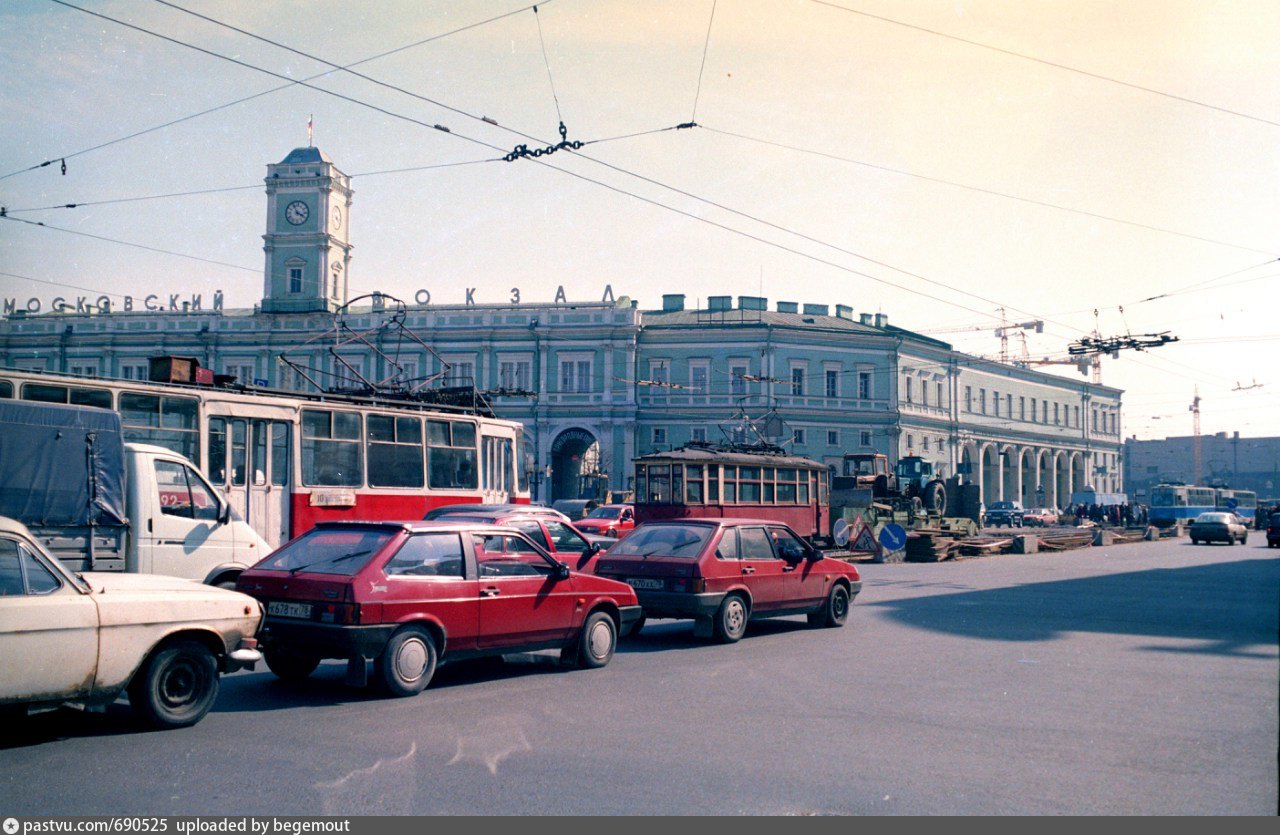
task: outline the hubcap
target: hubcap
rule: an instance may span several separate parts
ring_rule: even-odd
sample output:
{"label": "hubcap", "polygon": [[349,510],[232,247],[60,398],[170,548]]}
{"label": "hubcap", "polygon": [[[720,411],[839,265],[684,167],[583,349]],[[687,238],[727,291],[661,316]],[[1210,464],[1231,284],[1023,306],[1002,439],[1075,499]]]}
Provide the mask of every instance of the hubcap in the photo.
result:
{"label": "hubcap", "polygon": [[594,658],[601,659],[608,655],[612,645],[612,631],[606,623],[598,622],[593,627],[588,637],[588,649]]}
{"label": "hubcap", "polygon": [[838,619],[846,614],[848,606],[848,599],[843,593],[837,593],[833,601],[833,612]]}
{"label": "hubcap", "polygon": [[407,641],[402,645],[397,653],[395,661],[396,674],[405,681],[414,681],[422,677],[426,669],[428,658],[427,649],[421,640],[416,639]]}
{"label": "hubcap", "polygon": [[168,707],[179,707],[192,702],[197,694],[197,683],[200,678],[199,672],[189,663],[181,663],[173,666],[162,679],[159,689],[161,698]]}
{"label": "hubcap", "polygon": [[726,613],[726,625],[730,634],[736,634],[742,629],[745,623],[745,610],[742,603],[739,600],[735,599],[729,603]]}

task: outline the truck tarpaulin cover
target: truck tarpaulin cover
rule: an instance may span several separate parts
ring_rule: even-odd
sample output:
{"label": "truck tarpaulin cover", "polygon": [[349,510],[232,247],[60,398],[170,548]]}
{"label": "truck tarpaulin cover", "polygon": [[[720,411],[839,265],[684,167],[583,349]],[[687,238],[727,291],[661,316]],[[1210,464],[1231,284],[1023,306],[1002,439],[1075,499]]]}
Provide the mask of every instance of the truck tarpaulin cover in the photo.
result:
{"label": "truck tarpaulin cover", "polygon": [[124,493],[124,450],[119,415],[113,411],[96,408],[0,399],[0,514],[28,524],[78,526],[86,525],[119,526],[127,524]]}

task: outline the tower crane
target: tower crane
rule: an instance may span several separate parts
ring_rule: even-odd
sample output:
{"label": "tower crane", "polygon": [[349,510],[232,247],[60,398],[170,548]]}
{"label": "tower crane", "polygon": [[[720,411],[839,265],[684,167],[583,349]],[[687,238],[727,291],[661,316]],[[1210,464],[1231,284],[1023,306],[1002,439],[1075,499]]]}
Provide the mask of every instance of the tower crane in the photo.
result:
{"label": "tower crane", "polygon": [[1200,485],[1202,480],[1202,449],[1201,440],[1200,407],[1201,398],[1198,393],[1198,386],[1196,386],[1193,400],[1189,408],[1193,415],[1193,484]]}

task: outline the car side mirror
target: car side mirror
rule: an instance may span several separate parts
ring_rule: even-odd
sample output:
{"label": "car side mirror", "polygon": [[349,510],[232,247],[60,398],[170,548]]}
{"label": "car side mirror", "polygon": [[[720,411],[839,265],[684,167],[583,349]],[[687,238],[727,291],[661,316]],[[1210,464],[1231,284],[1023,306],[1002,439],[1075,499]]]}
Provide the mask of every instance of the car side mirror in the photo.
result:
{"label": "car side mirror", "polygon": [[602,549],[600,544],[596,542],[590,542],[584,550],[583,555],[585,557],[591,557],[601,552]]}
{"label": "car side mirror", "polygon": [[230,502],[224,498],[220,503],[217,516],[217,523],[220,525],[226,525],[231,521],[232,515]]}
{"label": "car side mirror", "polygon": [[569,568],[565,563],[561,562],[557,563],[556,574],[557,579],[561,580],[565,580],[569,579],[571,573]]}
{"label": "car side mirror", "polygon": [[825,558],[823,553],[816,548],[810,548],[805,558],[810,562],[817,562],[822,560]]}

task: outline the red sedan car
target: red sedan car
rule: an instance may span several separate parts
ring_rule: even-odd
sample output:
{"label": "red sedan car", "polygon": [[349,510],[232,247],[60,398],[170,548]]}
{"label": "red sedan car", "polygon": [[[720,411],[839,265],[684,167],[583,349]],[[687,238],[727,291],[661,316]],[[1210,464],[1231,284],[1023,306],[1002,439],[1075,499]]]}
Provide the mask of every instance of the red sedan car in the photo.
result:
{"label": "red sedan car", "polygon": [[631,504],[607,504],[597,507],[576,523],[577,528],[582,532],[612,537],[620,537],[635,528],[634,509]]}
{"label": "red sedan car", "polygon": [[559,648],[562,661],[586,668],[605,667],[614,653],[618,637],[642,616],[633,589],[624,583],[571,571],[515,529],[478,523],[441,521],[437,522],[322,522],[240,575],[236,588],[262,600],[268,612],[261,642],[268,667],[281,679],[306,679],[323,658],[348,658],[348,680],[360,684],[367,675],[366,659],[373,659],[376,681],[389,695],[408,696],[421,692],[430,681],[439,660]]}
{"label": "red sedan car", "polygon": [[[596,575],[622,580],[634,587],[646,618],[695,619],[695,633],[727,643],[741,639],[751,619],[805,614],[812,626],[840,627],[846,622],[851,602],[861,589],[861,578],[854,564],[825,557],[784,524],[765,520],[707,518],[649,522],[641,525],[599,558]],[[636,634],[644,622],[643,617],[629,634]]]}

